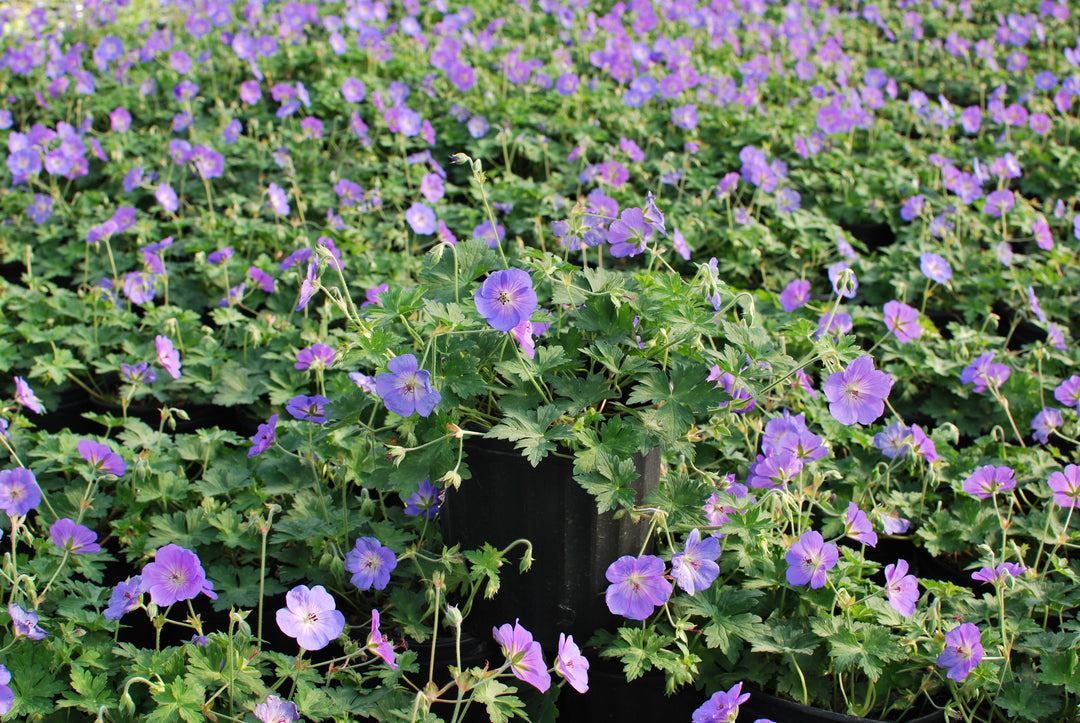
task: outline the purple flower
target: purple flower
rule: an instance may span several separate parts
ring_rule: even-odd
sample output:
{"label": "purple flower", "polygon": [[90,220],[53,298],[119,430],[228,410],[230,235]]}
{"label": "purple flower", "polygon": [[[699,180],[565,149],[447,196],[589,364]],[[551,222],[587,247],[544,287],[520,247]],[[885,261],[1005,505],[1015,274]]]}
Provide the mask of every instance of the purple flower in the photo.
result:
{"label": "purple flower", "polygon": [[217,599],[217,594],[213,592],[213,583],[206,579],[204,570],[196,553],[171,543],[156,551],[154,562],[148,563],[142,571],[143,591],[150,593],[152,602],[160,607],[166,607],[180,601],[193,599],[202,592],[212,599]]}
{"label": "purple flower", "polygon": [[52,215],[54,202],[51,197],[43,194],[35,194],[32,202],[27,208],[27,215],[36,225],[40,225],[49,219]]}
{"label": "purple flower", "polygon": [[750,693],[741,693],[742,682],[735,685],[727,691],[719,691],[713,694],[708,701],[693,712],[692,717],[692,723],[733,723],[738,717],[739,706],[751,698]]}
{"label": "purple flower", "polygon": [[660,235],[667,236],[664,215],[656,206],[654,194],[650,191],[647,194],[645,206],[643,213],[644,220],[650,224]]}
{"label": "purple flower", "polygon": [[865,545],[876,547],[878,538],[866,513],[853,502],[849,502],[845,518],[845,535]]}
{"label": "purple flower", "polygon": [[305,585],[298,585],[286,594],[286,607],[278,610],[276,614],[276,621],[280,630],[286,635],[296,639],[301,649],[311,651],[320,650],[343,633],[345,622],[344,615],[336,609],[336,604],[332,596],[320,585],[310,589]]}
{"label": "purple flower", "polygon": [[[834,293],[844,298],[854,298],[858,287],[858,282],[853,271],[847,263],[843,262],[839,262],[828,267],[827,271]],[[843,274],[845,271],[850,273]]]}
{"label": "purple flower", "polygon": [[[1064,471],[1056,471],[1051,474],[1048,480],[1048,485],[1054,493],[1053,498],[1055,503],[1063,507],[1080,507],[1080,467],[1070,464],[1065,467]],[[2,505],[2,499],[0,499],[0,505]]]}
{"label": "purple flower", "polygon": [[327,367],[333,362],[335,355],[335,350],[327,344],[317,343],[310,347],[301,350],[296,353],[297,360],[294,364],[294,368],[299,370],[316,369],[322,369]]}
{"label": "purple flower", "polygon": [[249,105],[253,105],[259,102],[262,96],[262,92],[258,80],[247,80],[240,84],[239,96],[241,101]]}
{"label": "purple flower", "polygon": [[768,455],[758,455],[755,463],[751,466],[750,473],[747,481],[750,487],[757,489],[769,489],[782,487],[799,475],[804,466],[803,461],[790,451],[781,451]]}
{"label": "purple flower", "polygon": [[149,384],[156,380],[156,372],[150,368],[148,362],[142,361],[132,365],[121,363],[121,377],[126,381],[132,384]]}
{"label": "purple flower", "polygon": [[290,213],[290,208],[287,193],[275,183],[271,182],[268,188],[268,202],[275,214],[282,216],[288,216]]}
{"label": "purple flower", "polygon": [[114,587],[107,606],[103,614],[107,620],[119,620],[123,615],[137,607],[142,590],[142,576],[136,576],[119,583]]}
{"label": "purple flower", "polygon": [[607,232],[607,240],[611,247],[611,254],[617,258],[637,255],[645,250],[646,243],[653,233],[653,226],[647,223],[642,209],[634,207],[623,209],[619,219],[612,222]]}
{"label": "purple flower", "polygon": [[179,379],[181,375],[181,365],[179,353],[175,348],[172,342],[168,337],[161,335],[156,335],[155,342],[158,362],[170,375],[174,379]]}
{"label": "purple flower", "polygon": [[1080,376],[1074,375],[1068,379],[1061,383],[1054,391],[1054,397],[1063,405],[1069,407],[1075,407],[1080,401]]}
{"label": "purple flower", "polygon": [[429,479],[424,479],[419,483],[417,491],[412,493],[404,502],[405,506],[404,511],[406,515],[421,517],[428,520],[433,519],[440,509],[440,498],[439,489],[430,483]]}
{"label": "purple flower", "polygon": [[838,339],[842,335],[850,332],[853,327],[852,317],[848,314],[843,312],[835,313],[830,312],[820,317],[817,329],[814,335],[815,340],[819,339],[824,335],[828,335]]}
{"label": "purple flower", "polygon": [[945,284],[952,278],[952,269],[944,258],[938,254],[926,252],[922,254],[920,258],[920,268],[923,274],[931,280],[940,284]]}
{"label": "purple flower", "polygon": [[409,353],[392,358],[387,364],[388,372],[380,374],[376,377],[376,390],[388,409],[404,417],[410,417],[414,411],[423,417],[428,417],[441,400],[441,394],[433,389],[430,382],[430,371],[420,370],[415,356]]}
{"label": "purple flower", "polygon": [[387,637],[380,632],[380,615],[377,609],[372,609],[371,629],[367,641],[367,649],[374,654],[383,659],[391,670],[395,670],[398,666],[396,662],[394,650]]}
{"label": "purple flower", "polygon": [[421,202],[414,202],[405,213],[406,220],[414,232],[419,235],[430,235],[435,233],[437,227],[435,211],[427,205]]}
{"label": "purple flower", "polygon": [[529,359],[535,358],[535,344],[534,335],[539,336],[546,332],[550,324],[540,322],[534,323],[527,319],[523,319],[509,332],[518,342],[524,352]]}
{"label": "purple flower", "polygon": [[946,647],[937,659],[936,664],[940,667],[948,668],[947,678],[959,682],[964,680],[967,676],[979,663],[983,656],[983,649],[981,643],[981,634],[979,629],[974,623],[963,623],[949,631],[945,637]]}
{"label": "purple flower", "polygon": [[804,305],[809,301],[810,283],[808,280],[794,280],[787,285],[779,297],[780,304],[784,311],[789,313]]}
{"label": "purple flower", "polygon": [[910,528],[910,521],[902,518],[896,515],[883,513],[881,519],[884,532],[888,535],[895,535],[904,534]]}
{"label": "purple flower", "polygon": [[579,648],[571,636],[560,633],[559,637],[557,658],[555,666],[556,671],[579,693],[583,694],[588,691],[588,676],[589,662],[581,653]]}
{"label": "purple flower", "polygon": [[122,477],[127,468],[124,458],[112,450],[108,444],[91,440],[80,440],[76,447],[83,459],[89,463],[95,474],[114,474],[118,477]]}
{"label": "purple flower", "polygon": [[965,492],[981,499],[987,499],[1001,492],[1007,491],[1017,487],[1014,478],[1015,471],[1006,466],[983,465],[976,470],[963,482],[962,487]]}
{"label": "purple flower", "polygon": [[1027,568],[1018,564],[1009,562],[999,563],[996,568],[985,566],[971,575],[972,579],[995,584],[1002,582],[1005,578],[1018,576],[1027,570]]}
{"label": "purple flower", "polygon": [[915,219],[921,212],[924,205],[924,196],[920,194],[911,197],[906,200],[903,205],[900,212],[901,218],[905,221],[909,222]]}
{"label": "purple flower", "polygon": [[826,381],[823,390],[830,404],[830,412],[837,421],[847,426],[855,423],[870,424],[884,413],[884,401],[889,395],[894,379],[887,373],[874,369],[872,357],[865,355],[853,360],[846,370],[832,373]]}
{"label": "purple flower", "polygon": [[962,371],[960,378],[961,384],[974,383],[973,392],[980,393],[991,387],[998,389],[1009,377],[1011,372],[1006,364],[993,362],[995,352],[991,351],[981,355],[969,366]]}
{"label": "purple flower", "polygon": [[125,296],[133,303],[137,305],[141,305],[153,299],[155,295],[153,276],[142,272],[130,272],[125,275],[122,290]]}
{"label": "purple flower", "polygon": [[987,195],[983,205],[983,211],[993,217],[998,218],[1013,208],[1015,203],[1015,198],[1013,192],[1008,190],[999,190],[991,192]]}
{"label": "purple flower", "polygon": [[23,378],[19,376],[15,376],[14,381],[16,389],[15,394],[15,400],[20,404],[37,414],[41,414],[46,411],[35,395],[33,391]]}
{"label": "purple flower", "polygon": [[619,558],[606,569],[606,578],[611,583],[607,588],[605,597],[607,606],[612,613],[634,620],[645,620],[653,611],[656,606],[665,605],[673,589],[672,583],[664,577],[665,565],[661,558],[651,555],[644,555],[637,558],[627,555]]}
{"label": "purple flower", "polygon": [[231,246],[226,246],[207,255],[207,261],[210,265],[217,266],[231,258],[236,254],[234,250]]}
{"label": "purple flower", "polygon": [[474,297],[477,310],[494,329],[501,331],[511,331],[523,320],[528,320],[537,308],[537,296],[532,284],[532,280],[528,272],[520,269],[507,269],[492,273],[485,281]]}
{"label": "purple flower", "polygon": [[1063,419],[1059,410],[1055,408],[1045,408],[1034,416],[1031,422],[1031,427],[1034,431],[1033,438],[1043,444],[1047,443],[1051,432],[1063,424]]}
{"label": "purple flower", "polygon": [[789,566],[785,575],[791,585],[802,585],[810,583],[811,588],[816,589],[823,587],[826,581],[826,572],[837,565],[839,554],[837,546],[833,543],[825,543],[821,534],[816,531],[807,531],[793,544],[784,557]]}
{"label": "purple flower", "polygon": [[893,299],[884,305],[884,311],[885,323],[888,330],[893,333],[899,343],[906,344],[921,337],[922,328],[918,320],[918,312],[915,308]]}
{"label": "purple flower", "polygon": [[284,701],[275,695],[269,695],[265,701],[256,705],[254,709],[254,715],[262,723],[293,723],[299,720],[300,716],[297,706],[292,702]]}
{"label": "purple flower", "polygon": [[0,716],[8,713],[13,707],[15,695],[11,688],[7,685],[11,680],[11,675],[8,669],[2,664],[0,664]]}
{"label": "purple flower", "polygon": [[353,77],[349,77],[343,84],[341,88],[342,95],[346,102],[353,103],[359,103],[363,101],[366,93],[366,86],[364,82]]}
{"label": "purple flower", "polygon": [[9,470],[0,470],[0,508],[11,517],[19,517],[25,515],[39,505],[41,501],[41,491],[32,472],[28,469],[21,467]]}
{"label": "purple flower", "polygon": [[329,404],[329,399],[321,395],[297,395],[287,402],[286,409],[294,418],[319,424],[325,423],[328,419],[324,414],[324,405]]}
{"label": "purple flower", "polygon": [[276,425],[279,418],[279,414],[273,414],[269,419],[267,423],[258,425],[257,431],[251,440],[252,446],[247,455],[248,458],[255,457],[273,446],[276,440]]}
{"label": "purple flower", "polygon": [[889,604],[898,612],[906,617],[913,614],[919,596],[917,578],[913,575],[908,574],[909,567],[907,562],[899,559],[895,565],[887,565],[885,569],[886,585],[886,591]]}
{"label": "purple flower", "polygon": [[385,589],[389,582],[391,573],[397,567],[397,559],[393,551],[382,545],[378,539],[371,537],[361,537],[356,540],[355,548],[346,555],[345,569],[352,573],[351,582],[361,590],[366,590],[373,587],[377,590]]}
{"label": "purple flower", "polygon": [[540,644],[534,640],[532,634],[515,621],[514,625],[506,624],[493,629],[493,636],[500,645],[515,677],[537,688],[542,693],[547,691],[551,683],[551,678],[542,657],[542,650]]}
{"label": "purple flower", "polygon": [[302,283],[297,305],[295,309],[297,311],[304,309],[318,288],[317,273],[319,265],[318,261],[313,259],[308,264],[306,274]]}
{"label": "purple flower", "polygon": [[255,266],[249,266],[248,273],[258,287],[258,288],[267,293],[273,293],[275,290],[275,281],[273,277],[261,269]]}
{"label": "purple flower", "polygon": [[96,542],[97,534],[88,528],[68,518],[60,518],[50,526],[50,534],[52,541],[60,548],[72,554],[84,554],[100,552],[100,545]]}
{"label": "purple flower", "polygon": [[37,612],[24,610],[21,606],[11,603],[8,607],[8,613],[12,620],[14,634],[16,638],[24,636],[35,641],[44,639],[49,634],[37,625],[39,618]]}
{"label": "purple flower", "polygon": [[155,193],[156,198],[166,212],[171,213],[175,213],[179,208],[179,201],[176,193],[168,183],[160,183]]}
{"label": "purple flower", "polygon": [[919,426],[912,424],[910,431],[910,441],[912,454],[916,457],[920,457],[928,463],[932,463],[940,460],[940,455],[936,452],[936,448],[933,441]]}
{"label": "purple flower", "polygon": [[691,595],[709,588],[719,575],[719,567],[715,560],[721,555],[720,542],[716,537],[708,537],[705,541],[701,541],[700,530],[695,527],[688,535],[684,550],[672,556],[672,574],[680,588]]}

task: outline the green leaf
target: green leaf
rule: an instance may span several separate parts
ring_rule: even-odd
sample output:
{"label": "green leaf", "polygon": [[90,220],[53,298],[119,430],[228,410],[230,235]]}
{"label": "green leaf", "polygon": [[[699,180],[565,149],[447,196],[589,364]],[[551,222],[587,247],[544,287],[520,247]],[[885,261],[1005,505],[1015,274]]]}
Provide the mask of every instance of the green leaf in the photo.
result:
{"label": "green leaf", "polygon": [[159,706],[145,719],[148,723],[172,723],[178,716],[188,723],[200,723],[206,720],[201,710],[205,699],[205,689],[200,683],[177,679],[167,684],[163,691],[153,691],[152,696]]}
{"label": "green leaf", "polygon": [[636,501],[636,492],[631,485],[639,476],[633,460],[624,458],[620,459],[602,449],[597,456],[597,465],[595,471],[573,475],[574,479],[588,492],[597,498],[598,513],[622,507],[632,507]]}
{"label": "green leaf", "polygon": [[603,657],[617,658],[623,663],[624,671],[628,681],[636,679],[649,669],[664,666],[661,653],[666,652],[672,654],[664,649],[675,640],[671,637],[663,636],[649,628],[635,628],[619,627],[619,638],[603,649],[601,653]]}
{"label": "green leaf", "polygon": [[213,403],[226,407],[252,404],[258,399],[262,391],[262,384],[257,376],[254,380],[250,371],[239,363],[234,361],[227,361],[219,369],[218,383],[217,390],[213,398]]}
{"label": "green leaf", "polygon": [[485,437],[513,441],[516,448],[524,452],[532,466],[536,467],[545,456],[556,448],[556,442],[572,440],[574,436],[573,429],[565,424],[553,425],[564,413],[564,407],[557,405],[544,405],[535,410],[517,410],[507,413],[506,418],[487,433]]}
{"label": "green leaf", "polygon": [[906,657],[897,642],[893,639],[888,630],[880,626],[856,623],[853,627],[842,629],[828,638],[828,654],[833,658],[838,669],[845,671],[857,666],[863,671],[872,682],[876,682],[888,662],[902,659]]}
{"label": "green leaf", "polygon": [[492,723],[504,723],[514,717],[526,718],[523,714],[524,704],[519,698],[514,695],[516,688],[504,684],[492,678],[486,678],[479,683],[473,691],[473,700],[484,704],[488,715]]}
{"label": "green leaf", "polygon": [[1008,680],[1002,687],[1001,692],[994,700],[995,705],[1005,710],[1015,720],[1023,719],[1035,722],[1049,720],[1051,716],[1061,708],[1062,702],[1061,698],[1052,690],[1039,686],[1030,680]]}
{"label": "green leaf", "polygon": [[466,557],[472,565],[470,572],[470,578],[474,583],[486,578],[487,582],[484,593],[484,598],[491,599],[496,595],[500,586],[500,579],[499,570],[504,562],[499,550],[491,545],[485,542],[482,549],[478,551],[469,550],[464,553]]}

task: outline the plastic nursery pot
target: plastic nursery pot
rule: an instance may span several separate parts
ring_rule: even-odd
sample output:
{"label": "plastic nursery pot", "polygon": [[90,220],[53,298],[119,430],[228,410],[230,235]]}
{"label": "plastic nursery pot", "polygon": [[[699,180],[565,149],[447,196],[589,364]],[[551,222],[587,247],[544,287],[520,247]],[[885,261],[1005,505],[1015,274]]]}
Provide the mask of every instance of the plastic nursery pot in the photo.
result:
{"label": "plastic nursery pot", "polygon": [[771,720],[777,723],[945,723],[946,719],[944,710],[935,710],[917,717],[904,716],[884,721],[876,719],[858,717],[829,711],[757,691],[743,689],[751,695],[750,699],[739,708],[738,723],[751,723],[762,718]]}
{"label": "plastic nursery pot", "polygon": [[[440,515],[444,540],[470,550],[480,548],[485,541],[500,549],[523,537],[533,543],[533,565],[527,573],[520,574],[516,563],[502,567],[500,591],[491,601],[478,596],[465,624],[475,635],[490,636],[492,628],[518,619],[544,647],[553,650],[562,631],[584,644],[596,630],[619,622],[606,608],[603,595],[608,585],[605,575],[607,567],[622,555],[638,555],[647,541],[649,525],[644,521],[635,523],[628,514],[616,520],[611,512],[598,514],[595,499],[574,480],[571,460],[548,456],[535,468],[507,442],[485,439],[466,442],[466,453],[472,476],[457,490],[448,490]],[[633,485],[639,501],[659,483],[660,453],[655,449],[646,456],[634,455],[639,476]],[[520,550],[511,552],[511,560],[520,559]]]}

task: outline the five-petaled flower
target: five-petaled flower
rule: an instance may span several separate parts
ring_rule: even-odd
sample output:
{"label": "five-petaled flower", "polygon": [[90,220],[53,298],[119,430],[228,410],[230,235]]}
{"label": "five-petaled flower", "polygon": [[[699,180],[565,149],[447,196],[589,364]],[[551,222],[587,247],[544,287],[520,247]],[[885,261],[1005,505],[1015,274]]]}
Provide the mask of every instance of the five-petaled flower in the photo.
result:
{"label": "five-petaled flower", "polygon": [[686,592],[691,595],[709,588],[719,575],[719,566],[715,561],[721,554],[720,540],[711,536],[702,541],[700,530],[695,527],[688,535],[684,550],[672,555],[672,574],[679,586]]}
{"label": "five-petaled flower", "polygon": [[97,534],[92,530],[68,518],[60,518],[50,526],[51,540],[60,548],[71,554],[84,554],[100,552],[100,545],[96,542]]}
{"label": "five-petaled flower", "polygon": [[0,508],[10,516],[15,517],[25,515],[31,510],[35,509],[41,502],[41,492],[34,475],[29,469],[20,467],[13,469],[0,471]]}
{"label": "five-petaled flower", "polygon": [[122,457],[111,448],[108,444],[96,442],[92,440],[84,439],[77,442],[77,451],[90,466],[96,475],[111,474],[119,477],[125,474],[127,467]]}
{"label": "five-petaled flower", "polygon": [[551,677],[543,660],[541,647],[539,642],[534,641],[532,634],[516,620],[513,626],[506,624],[493,629],[493,636],[500,646],[515,677],[537,688],[542,693],[547,691],[551,683]]}
{"label": "five-petaled flower", "polygon": [[298,585],[286,594],[286,607],[278,610],[276,614],[276,622],[283,633],[296,639],[302,649],[310,651],[320,650],[343,633],[345,622],[344,615],[336,609],[336,604],[332,596],[320,585],[309,589],[306,585]]}
{"label": "five-petaled flower", "polygon": [[980,467],[967,477],[962,484],[963,491],[981,499],[987,499],[995,495],[999,492],[1004,492],[1016,488],[1016,482],[1014,478],[1015,471],[1009,467],[1005,466],[984,465]]}
{"label": "five-petaled flower", "polygon": [[254,715],[262,723],[293,723],[300,719],[299,711],[296,705],[289,701],[284,701],[275,695],[269,695],[265,701],[256,705],[254,709]]}
{"label": "five-petaled flower", "polygon": [[908,573],[909,565],[905,560],[898,560],[895,565],[887,565],[885,569],[887,599],[891,606],[902,615],[907,616],[914,614],[915,606],[919,598],[917,577]]}
{"label": "five-petaled flower", "polygon": [[849,502],[845,518],[845,535],[861,543],[876,548],[878,538],[866,513],[853,502]]}
{"label": "five-petaled flower", "polygon": [[1051,474],[1048,480],[1048,485],[1053,493],[1053,501],[1061,507],[1080,507],[1080,467],[1073,464],[1068,464],[1063,471],[1056,471]]}
{"label": "five-petaled flower", "polygon": [[619,558],[607,568],[606,577],[610,584],[607,588],[605,598],[607,606],[612,613],[634,620],[646,620],[657,606],[665,605],[673,589],[672,582],[664,577],[665,565],[661,558],[651,555],[643,555],[637,558],[627,555]]}
{"label": "five-petaled flower", "polygon": [[918,320],[918,311],[913,307],[893,299],[884,305],[884,316],[887,329],[893,333],[899,343],[906,344],[921,337],[922,328]]}
{"label": "five-petaled flower", "polygon": [[405,354],[392,358],[387,365],[388,371],[377,376],[375,382],[376,391],[389,410],[403,417],[409,417],[415,412],[424,417],[429,416],[441,399],[441,394],[431,387],[429,371],[419,369],[418,362],[413,354]]}
{"label": "five-petaled flower", "polygon": [[142,571],[143,591],[150,593],[152,602],[160,607],[166,607],[176,602],[194,598],[202,592],[212,599],[217,599],[217,595],[213,591],[213,583],[206,579],[204,570],[196,553],[171,543],[156,551],[154,562],[148,563]]}
{"label": "five-petaled flower", "polygon": [[179,353],[175,348],[172,341],[168,337],[158,334],[155,338],[155,342],[158,362],[170,375],[174,379],[179,379],[181,375],[181,363]]}
{"label": "five-petaled flower", "polygon": [[382,545],[378,539],[371,537],[361,537],[356,540],[354,549],[347,554],[345,564],[345,569],[352,573],[351,582],[361,590],[366,590],[373,587],[377,590],[385,589],[389,582],[391,573],[397,567],[397,558],[392,550]]}
{"label": "five-petaled flower", "polygon": [[964,680],[971,671],[979,664],[983,656],[983,649],[981,643],[981,633],[978,627],[972,623],[962,623],[948,632],[945,637],[946,647],[936,660],[938,667],[948,668],[947,678],[959,682]]}
{"label": "five-petaled flower", "polygon": [[279,414],[273,414],[266,423],[258,425],[256,433],[251,440],[252,446],[247,455],[250,458],[260,454],[273,446],[276,440],[276,426],[279,418]]}
{"label": "five-petaled flower", "polygon": [[787,581],[793,585],[803,585],[809,583],[811,588],[816,589],[823,587],[826,581],[826,571],[836,566],[839,558],[839,551],[834,543],[826,543],[819,532],[810,530],[804,533],[797,542],[793,543],[785,557],[789,565],[786,573]]}
{"label": "five-petaled flower", "polygon": [[499,331],[512,331],[521,321],[529,319],[537,307],[537,296],[532,284],[532,280],[527,271],[512,268],[494,272],[484,282],[482,286],[476,293],[474,299],[477,310],[493,328]]}
{"label": "five-petaled flower", "polygon": [[324,406],[329,403],[329,399],[321,395],[298,395],[287,402],[286,409],[294,418],[318,424],[326,423],[327,419],[324,413]]}
{"label": "five-petaled flower", "polygon": [[107,620],[118,620],[126,613],[138,607],[140,597],[143,591],[142,586],[142,578],[139,574],[128,580],[122,581],[115,586],[103,615]]}
{"label": "five-petaled flower", "polygon": [[708,701],[692,713],[692,723],[734,723],[738,717],[739,707],[751,697],[749,693],[742,693],[742,681],[727,691],[719,691],[713,694]]}
{"label": "five-petaled flower", "polygon": [[888,396],[893,384],[892,376],[883,371],[875,370],[872,358],[867,354],[852,361],[846,370],[834,372],[826,380],[823,390],[830,404],[829,411],[840,424],[851,425],[857,422],[861,424],[870,424],[884,413],[884,401]]}
{"label": "five-petaled flower", "polygon": [[577,644],[573,641],[573,637],[560,633],[559,637],[557,658],[555,666],[556,671],[579,693],[585,694],[588,690],[588,676],[589,662],[581,653]]}
{"label": "five-petaled flower", "polygon": [[38,614],[33,611],[27,611],[18,604],[12,603],[8,605],[8,613],[11,618],[15,637],[26,637],[32,640],[42,640],[49,634],[38,625]]}
{"label": "five-petaled flower", "polygon": [[380,628],[380,615],[377,609],[372,609],[371,629],[367,641],[367,647],[368,651],[378,656],[393,670],[398,668],[393,647],[386,636],[381,633]]}

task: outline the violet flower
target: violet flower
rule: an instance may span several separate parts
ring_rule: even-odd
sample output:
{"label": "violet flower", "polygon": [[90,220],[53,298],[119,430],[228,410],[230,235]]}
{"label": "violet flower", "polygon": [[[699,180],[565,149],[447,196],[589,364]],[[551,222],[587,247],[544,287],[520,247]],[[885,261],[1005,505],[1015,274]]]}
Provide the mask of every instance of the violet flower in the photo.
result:
{"label": "violet flower", "polygon": [[997,565],[996,568],[985,566],[971,575],[972,579],[995,584],[1002,582],[1005,578],[1018,576],[1028,569],[1024,566],[1009,562],[1004,562]]}
{"label": "violet flower", "polygon": [[848,426],[857,422],[861,424],[870,424],[884,413],[884,401],[888,396],[893,384],[893,378],[887,373],[874,369],[873,361],[870,356],[864,355],[852,361],[846,370],[832,373],[825,383],[823,390],[830,404],[830,413],[840,423]]}
{"label": "violet flower", "polygon": [[849,502],[845,517],[845,535],[865,545],[876,547],[878,539],[866,512],[862,510],[853,502]]}
{"label": "violet flower", "polygon": [[810,530],[804,533],[797,542],[793,543],[784,558],[789,564],[786,574],[788,582],[793,585],[803,585],[809,583],[811,588],[816,589],[823,587],[826,581],[826,571],[836,566],[839,556],[838,547],[833,543],[826,543],[819,532]]}
{"label": "violet flower", "polygon": [[532,280],[528,272],[520,269],[507,269],[492,273],[485,281],[474,297],[477,310],[488,322],[494,328],[499,331],[511,331],[523,320],[528,320],[537,308],[537,297],[532,285]]}
{"label": "violet flower", "polygon": [[884,316],[887,329],[892,332],[900,344],[906,344],[921,337],[922,328],[918,320],[918,312],[915,308],[893,299],[884,305]]}
{"label": "violet flower", "polygon": [[691,595],[709,588],[719,575],[719,566],[715,561],[721,554],[720,541],[714,537],[709,537],[702,541],[700,530],[694,527],[687,537],[684,550],[672,556],[672,574],[680,588]]}
{"label": "violet flower", "polygon": [[385,589],[389,583],[391,572],[397,567],[397,558],[392,550],[382,545],[378,539],[371,537],[361,537],[356,540],[354,549],[347,554],[345,562],[345,570],[352,573],[351,582],[361,590],[366,590],[372,588],[379,590]]}
{"label": "violet flower", "polygon": [[388,666],[392,670],[396,670],[398,666],[396,662],[394,650],[387,637],[380,632],[380,615],[377,609],[372,609],[371,629],[367,641],[367,647],[368,651],[381,658]]}
{"label": "violet flower", "polygon": [[179,353],[175,348],[172,341],[168,337],[161,335],[156,335],[155,342],[158,362],[170,375],[174,379],[179,379],[181,375],[181,363]]}
{"label": "violet flower", "polygon": [[440,508],[440,491],[427,478],[419,483],[418,490],[410,495],[404,502],[405,506],[404,513],[410,516],[418,516],[428,520],[434,519]]}
{"label": "violet flower", "polygon": [[96,542],[97,534],[92,530],[68,518],[60,518],[50,526],[50,535],[53,543],[70,554],[85,554],[101,552],[100,545]]}
{"label": "violet flower", "polygon": [[298,585],[286,594],[286,607],[278,610],[276,614],[276,622],[283,633],[296,639],[301,649],[311,651],[320,650],[342,634],[345,624],[344,615],[336,609],[336,604],[332,596],[320,585],[310,589],[305,585]]}
{"label": "violet flower", "polygon": [[952,269],[944,258],[938,254],[929,252],[921,254],[920,261],[920,268],[923,274],[931,280],[940,284],[945,284],[952,278]]}
{"label": "violet flower", "polygon": [[276,426],[279,418],[279,414],[273,414],[269,419],[267,423],[259,424],[256,432],[251,440],[252,446],[248,453],[247,457],[249,458],[257,456],[273,446],[276,440]]}
{"label": "violet flower", "polygon": [[284,701],[276,695],[269,695],[265,701],[256,705],[253,712],[256,718],[262,723],[294,723],[300,719],[299,710],[295,704],[289,701]]}
{"label": "violet flower", "polygon": [[962,484],[963,491],[981,499],[987,499],[995,495],[999,492],[1004,492],[1016,488],[1016,482],[1014,478],[1015,471],[1009,467],[1005,466],[983,465],[966,478]]}
{"label": "violet flower", "polygon": [[1034,431],[1033,438],[1044,445],[1048,442],[1050,433],[1063,424],[1063,419],[1059,410],[1055,408],[1044,408],[1031,420],[1031,427]]}
{"label": "violet flower", "polygon": [[606,591],[605,598],[607,606],[613,614],[636,620],[644,620],[651,615],[655,607],[665,604],[670,596],[674,585],[664,577],[666,566],[661,558],[651,555],[644,555],[636,558],[625,554],[607,568],[606,577],[610,584]]}
{"label": "violet flower", "polygon": [[96,442],[92,440],[84,439],[77,442],[77,450],[84,460],[88,462],[95,474],[111,474],[121,478],[126,472],[126,464],[121,456],[113,450],[108,444]]}
{"label": "violet flower", "polygon": [[727,691],[719,691],[713,694],[708,701],[693,712],[692,717],[692,723],[733,723],[738,717],[739,707],[752,697],[749,693],[742,693],[742,682],[736,684]]}
{"label": "violet flower", "polygon": [[125,614],[138,606],[140,597],[143,591],[142,586],[142,577],[138,575],[119,583],[114,587],[106,608],[103,613],[104,617],[109,620],[118,620]]}
{"label": "violet flower", "polygon": [[152,602],[160,607],[167,607],[176,602],[195,598],[199,593],[203,593],[212,599],[217,599],[217,594],[213,592],[213,583],[206,579],[204,570],[196,553],[171,543],[156,551],[154,562],[148,563],[142,571],[143,591],[149,592]]}
{"label": "violet flower", "polygon": [[17,402],[36,414],[43,414],[45,410],[40,401],[25,380],[20,376],[15,376],[14,381],[16,389],[15,394],[15,399]]}
{"label": "violet flower", "polygon": [[8,613],[12,621],[14,635],[16,638],[25,636],[31,640],[39,641],[47,637],[48,633],[38,626],[38,614],[33,611],[27,611],[17,604],[11,603],[8,607]]}
{"label": "violet flower", "polygon": [[909,567],[907,562],[899,559],[895,565],[887,565],[885,569],[887,599],[891,607],[906,617],[914,614],[916,604],[919,598],[917,578],[913,575],[908,574]]}
{"label": "violet flower", "polygon": [[289,400],[286,405],[286,409],[294,418],[318,424],[326,423],[327,419],[324,413],[324,406],[329,403],[329,399],[321,395],[297,395]]}
{"label": "violet flower", "polygon": [[973,392],[980,393],[991,387],[998,389],[1009,377],[1011,372],[1006,364],[993,362],[995,351],[990,351],[981,355],[970,365],[961,372],[960,380],[962,384],[974,383]]}
{"label": "violet flower", "polygon": [[535,687],[542,693],[547,691],[551,683],[551,678],[542,657],[542,650],[540,644],[534,640],[532,634],[515,621],[514,625],[506,624],[493,629],[493,636],[500,645],[515,677]]}
{"label": "violet flower", "polygon": [[[1051,474],[1048,480],[1048,485],[1054,494],[1053,499],[1056,504],[1063,507],[1080,507],[1080,466],[1069,464],[1061,471],[1056,471]],[[0,500],[0,507],[2,507],[2,500]]]}
{"label": "violet flower", "polygon": [[578,693],[585,694],[588,690],[588,679],[589,661],[582,655],[578,646],[574,641],[572,635],[568,636],[561,632],[559,636],[557,657],[555,669]]}
{"label": "violet flower", "polygon": [[410,417],[415,411],[422,417],[428,417],[441,400],[441,394],[431,387],[429,371],[419,369],[415,355],[405,354],[393,358],[387,363],[388,372],[379,374],[376,378],[376,390],[389,410],[403,417]]}
{"label": "violet flower", "polygon": [[948,668],[947,678],[959,682],[964,680],[971,671],[979,664],[983,656],[983,649],[981,643],[981,633],[978,627],[972,623],[962,623],[946,633],[946,647],[937,659],[936,663],[939,667]]}
{"label": "violet flower", "polygon": [[12,517],[21,517],[37,507],[41,501],[41,491],[32,472],[28,469],[21,467],[9,470],[0,470],[0,509]]}
{"label": "violet flower", "polygon": [[331,365],[335,356],[335,350],[327,344],[317,343],[308,348],[302,349],[295,354],[297,360],[294,364],[294,368],[298,370],[318,369],[322,369]]}
{"label": "violet flower", "polygon": [[806,304],[809,300],[810,284],[809,280],[794,280],[787,285],[784,290],[779,296],[781,306],[785,312],[791,312]]}

